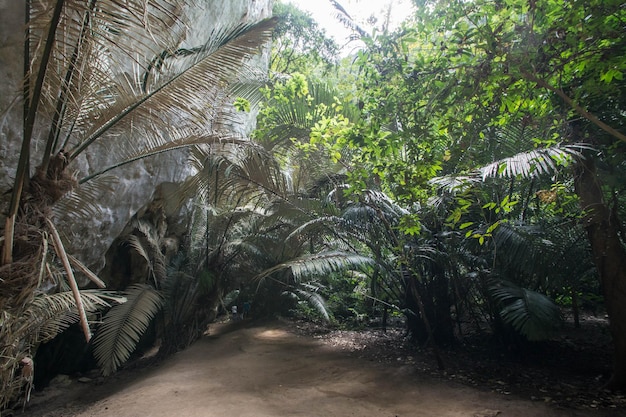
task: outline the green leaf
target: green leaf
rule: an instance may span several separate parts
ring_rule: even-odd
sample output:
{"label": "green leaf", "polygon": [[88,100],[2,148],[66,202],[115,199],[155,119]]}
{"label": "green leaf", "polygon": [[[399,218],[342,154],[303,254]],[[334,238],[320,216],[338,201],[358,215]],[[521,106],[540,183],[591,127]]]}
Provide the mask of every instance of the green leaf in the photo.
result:
{"label": "green leaf", "polygon": [[523,288],[506,281],[502,281],[495,284],[490,287],[490,292],[493,298],[501,306],[500,315],[504,322],[509,324],[518,332],[530,340],[543,340],[549,337],[553,332],[561,323],[561,316],[559,308],[551,299],[540,293]]}
{"label": "green leaf", "polygon": [[611,83],[613,79],[622,80],[623,76],[622,72],[616,69],[610,69],[604,73],[600,76],[600,80],[605,82],[607,83]]}

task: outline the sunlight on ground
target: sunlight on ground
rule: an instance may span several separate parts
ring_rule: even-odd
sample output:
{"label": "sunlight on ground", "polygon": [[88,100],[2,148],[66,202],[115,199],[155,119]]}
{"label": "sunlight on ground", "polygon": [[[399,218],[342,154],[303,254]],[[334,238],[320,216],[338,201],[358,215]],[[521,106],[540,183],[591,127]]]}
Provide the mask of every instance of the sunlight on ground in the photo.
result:
{"label": "sunlight on ground", "polygon": [[270,329],[272,330],[266,330],[259,333],[255,336],[256,338],[266,340],[272,340],[286,338],[288,335],[287,331],[275,329]]}

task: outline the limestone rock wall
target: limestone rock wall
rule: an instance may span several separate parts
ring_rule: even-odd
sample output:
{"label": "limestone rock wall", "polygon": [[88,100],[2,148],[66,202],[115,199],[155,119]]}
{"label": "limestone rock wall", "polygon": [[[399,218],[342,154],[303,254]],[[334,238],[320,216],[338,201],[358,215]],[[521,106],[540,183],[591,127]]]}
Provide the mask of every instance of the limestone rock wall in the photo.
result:
{"label": "limestone rock wall", "polygon": [[4,192],[11,188],[19,157],[19,141],[15,139],[21,137],[22,117],[21,87],[23,75],[22,53],[24,33],[24,6],[21,1],[13,0],[0,0],[0,78],[2,82],[0,86],[0,192]]}
{"label": "limestone rock wall", "polygon": [[[112,185],[113,191],[94,196],[101,213],[84,219],[56,218],[57,226],[66,236],[69,243],[68,252],[72,253],[97,272],[103,267],[105,253],[133,216],[143,207],[149,204],[160,184],[181,182],[189,173],[184,150],[163,154],[127,165],[110,172],[116,178]],[[3,82],[0,86],[0,197],[3,215],[7,204],[7,192],[11,189],[19,155],[22,124],[21,99],[23,28],[23,0],[0,0],[0,72]],[[185,46],[196,46],[203,43],[215,27],[259,20],[271,15],[272,0],[195,0],[200,7],[194,8]],[[88,172],[91,165],[100,166],[109,155],[105,146],[95,146],[82,156],[78,164],[81,171]],[[255,120],[249,116],[235,124],[240,133],[250,132]],[[260,56],[257,62],[260,69],[264,70],[268,63],[267,56]],[[4,217],[0,216],[1,226],[4,227]]]}

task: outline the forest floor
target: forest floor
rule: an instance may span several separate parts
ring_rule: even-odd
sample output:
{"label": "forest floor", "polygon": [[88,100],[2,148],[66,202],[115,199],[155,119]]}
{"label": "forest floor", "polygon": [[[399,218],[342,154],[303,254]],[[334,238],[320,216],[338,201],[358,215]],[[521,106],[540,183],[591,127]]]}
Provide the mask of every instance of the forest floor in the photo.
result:
{"label": "forest floor", "polygon": [[[466,337],[464,345],[443,353],[447,371],[439,371],[430,351],[417,349],[406,342],[400,330],[370,330],[358,331],[334,330],[299,321],[275,320],[276,321],[223,323],[211,325],[208,334],[189,348],[163,361],[144,366],[135,365],[108,378],[77,376],[59,378],[41,392],[34,392],[26,411],[15,415],[39,417],[135,417],[185,416],[222,417],[316,416],[405,417],[409,416],[528,417],[614,417],[626,415],[626,396],[601,389],[610,368],[610,357],[604,344],[608,337],[598,322],[583,322],[583,330],[571,329],[553,342],[539,344],[523,353],[488,346],[483,338]],[[598,335],[582,337],[586,327],[594,330]]]}

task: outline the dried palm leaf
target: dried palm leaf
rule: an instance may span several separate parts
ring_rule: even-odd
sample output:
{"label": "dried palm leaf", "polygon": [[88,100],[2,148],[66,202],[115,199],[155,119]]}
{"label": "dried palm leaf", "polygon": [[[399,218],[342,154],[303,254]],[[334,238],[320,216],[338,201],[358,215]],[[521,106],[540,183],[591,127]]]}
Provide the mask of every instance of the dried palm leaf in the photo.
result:
{"label": "dried palm leaf", "polygon": [[138,285],[130,288],[125,292],[127,302],[114,307],[108,312],[98,330],[93,342],[94,346],[94,355],[105,375],[111,374],[129,358],[136,348],[136,344],[147,329],[150,322],[162,305],[162,299],[158,292],[148,285]]}

